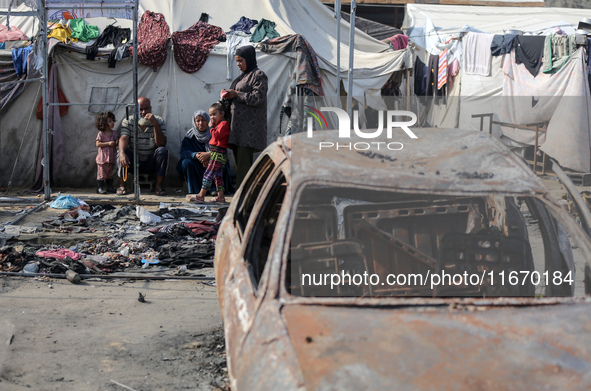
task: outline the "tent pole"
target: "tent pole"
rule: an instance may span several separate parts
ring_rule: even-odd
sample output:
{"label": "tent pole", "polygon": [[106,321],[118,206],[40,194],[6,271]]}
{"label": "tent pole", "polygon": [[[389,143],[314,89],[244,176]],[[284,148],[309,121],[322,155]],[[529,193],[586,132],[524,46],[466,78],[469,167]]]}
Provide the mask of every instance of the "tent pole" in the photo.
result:
{"label": "tent pole", "polygon": [[354,50],[355,27],[356,7],[356,0],[351,0],[350,25],[349,55],[348,83],[347,100],[347,111],[351,121],[353,117],[352,112],[352,103],[353,81],[353,72]]}
{"label": "tent pole", "polygon": [[335,7],[336,15],[335,15],[337,23],[337,33],[336,31],[337,43],[336,53],[337,59],[337,67],[336,74],[337,72],[336,83],[336,97],[337,107],[340,108],[341,106],[340,92],[341,78],[340,68],[341,64],[340,65],[341,53],[341,36],[340,38],[341,32],[341,0],[335,0]]}
{"label": "tent pole", "polygon": [[137,150],[138,124],[139,113],[138,96],[138,57],[137,22],[139,9],[138,6],[138,0],[135,0],[133,10],[133,65],[133,80],[134,124],[133,152],[134,156],[134,200],[137,205],[139,202],[139,182],[138,178],[139,174],[139,164]]}
{"label": "tent pole", "polygon": [[50,178],[50,167],[49,138],[48,108],[49,84],[49,66],[47,30],[47,10],[45,0],[39,0],[38,5],[38,11],[41,15],[40,16],[41,21],[40,32],[42,37],[43,47],[43,77],[42,88],[43,110],[43,122],[42,126],[43,144],[43,157],[42,161],[43,169],[43,176],[44,198],[47,201],[51,199]]}
{"label": "tent pole", "polygon": [[410,81],[411,71],[412,70],[408,69],[406,71],[406,83],[407,81],[406,89],[407,103],[406,110],[409,111],[411,110],[411,100],[410,102],[411,96]]}

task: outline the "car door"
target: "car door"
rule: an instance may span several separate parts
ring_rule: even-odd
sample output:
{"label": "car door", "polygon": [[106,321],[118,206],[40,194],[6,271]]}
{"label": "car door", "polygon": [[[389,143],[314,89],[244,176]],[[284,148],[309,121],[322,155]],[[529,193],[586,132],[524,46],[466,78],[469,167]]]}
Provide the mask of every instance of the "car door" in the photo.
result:
{"label": "car door", "polygon": [[223,289],[219,292],[221,298],[228,357],[227,358],[229,370],[235,373],[237,366],[237,358],[242,341],[250,326],[255,309],[256,294],[257,284],[253,274],[252,265],[245,261],[244,255],[252,225],[264,201],[265,188],[267,189],[274,178],[273,174],[277,165],[269,155],[263,155],[257,162],[245,180],[244,184],[237,195],[237,199],[228,212],[232,221],[223,225],[221,229],[234,231],[232,233],[222,232],[224,243],[220,243],[220,253],[216,257],[221,258],[220,263],[224,263],[223,270],[216,271],[218,279],[224,279]]}

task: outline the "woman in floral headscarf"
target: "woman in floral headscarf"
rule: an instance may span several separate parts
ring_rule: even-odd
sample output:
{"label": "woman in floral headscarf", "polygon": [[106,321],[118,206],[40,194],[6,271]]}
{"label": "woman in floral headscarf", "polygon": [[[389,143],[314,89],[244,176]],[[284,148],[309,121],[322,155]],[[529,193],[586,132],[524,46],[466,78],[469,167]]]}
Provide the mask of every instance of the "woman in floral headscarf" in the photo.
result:
{"label": "woman in floral headscarf", "polygon": [[[183,179],[187,180],[189,194],[196,194],[200,192],[202,185],[203,176],[205,172],[210,155],[209,148],[209,143],[211,136],[209,125],[210,118],[208,112],[201,110],[196,110],[193,115],[192,120],[191,127],[187,132],[182,142],[180,152],[180,159],[177,165],[177,170]],[[226,194],[233,193],[234,190],[230,180],[230,167],[227,163],[224,169],[224,178]]]}

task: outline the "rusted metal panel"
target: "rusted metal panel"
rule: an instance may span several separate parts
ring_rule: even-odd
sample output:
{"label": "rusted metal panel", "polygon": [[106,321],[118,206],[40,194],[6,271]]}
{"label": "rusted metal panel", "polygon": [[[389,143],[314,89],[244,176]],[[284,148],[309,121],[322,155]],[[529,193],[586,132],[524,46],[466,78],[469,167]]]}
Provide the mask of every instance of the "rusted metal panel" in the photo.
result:
{"label": "rusted metal panel", "polygon": [[397,309],[362,307],[339,307],[304,305],[286,305],[282,311],[308,390],[382,390],[386,389],[409,390],[428,389],[449,390],[500,389],[570,389],[583,390],[591,388],[591,306],[586,304],[553,307],[499,308],[494,310],[450,311],[445,308]]}

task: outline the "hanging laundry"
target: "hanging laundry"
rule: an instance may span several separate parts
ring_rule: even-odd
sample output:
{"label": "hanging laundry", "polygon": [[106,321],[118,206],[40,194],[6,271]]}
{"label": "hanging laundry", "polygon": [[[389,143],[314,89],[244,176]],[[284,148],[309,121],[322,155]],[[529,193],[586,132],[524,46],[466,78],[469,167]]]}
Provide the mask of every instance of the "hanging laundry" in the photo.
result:
{"label": "hanging laundry", "polygon": [[494,35],[493,40],[491,44],[491,56],[497,56],[505,54],[511,52],[516,34],[507,34],[503,35]]}
{"label": "hanging laundry", "polygon": [[27,62],[29,54],[33,48],[31,44],[30,46],[26,46],[21,48],[12,48],[12,57],[15,70],[18,78],[27,73]]}
{"label": "hanging laundry", "polygon": [[161,66],[165,63],[167,56],[167,47],[170,36],[170,29],[164,18],[163,14],[149,11],[145,11],[138,27],[138,62],[147,66],[156,68]]}
{"label": "hanging laundry", "polygon": [[99,36],[99,30],[98,26],[86,24],[86,22],[82,19],[71,19],[69,22],[69,26],[72,32],[71,37],[78,39],[81,41],[86,42]]}
{"label": "hanging laundry", "polygon": [[244,16],[242,16],[238,22],[230,27],[230,30],[234,32],[239,31],[243,32],[247,34],[251,34],[250,30],[259,23],[258,22],[257,20],[250,19]]}
{"label": "hanging laundry", "polygon": [[206,61],[211,49],[221,41],[225,41],[226,37],[222,28],[199,21],[186,30],[178,32],[174,32],[171,37],[174,48],[174,57],[181,70],[188,73],[193,73],[199,70]]}
{"label": "hanging laundry", "polygon": [[427,87],[426,85],[427,81],[427,77],[428,67],[417,57],[415,61],[414,70],[414,92],[416,96],[425,96],[427,92]]}
{"label": "hanging laundry", "polygon": [[28,39],[25,33],[17,27],[15,26],[10,27],[10,29],[4,25],[0,25],[0,43],[8,41],[18,41],[20,40],[27,41]]}
{"label": "hanging laundry", "polygon": [[118,47],[128,42],[131,37],[131,30],[128,28],[120,28],[109,24],[92,45],[86,47],[86,55],[88,60],[94,60],[98,52],[99,48],[111,44],[115,47],[112,51],[108,63],[108,67],[113,68],[115,67],[115,61],[113,60]]}
{"label": "hanging laundry", "polygon": [[491,72],[491,60],[492,62],[491,46],[494,35],[490,34],[469,32],[465,38],[464,51],[464,71],[469,74],[485,76],[489,76]]}
{"label": "hanging laundry", "polygon": [[250,34],[247,34],[242,31],[237,31],[226,34],[227,58],[227,74],[226,76],[227,80],[234,80],[233,72],[235,61],[234,56],[237,49],[242,46],[250,44]]}
{"label": "hanging laundry", "polygon": [[448,67],[447,54],[447,50],[445,50],[439,55],[438,70],[438,78],[437,89],[440,91],[447,82],[448,76]]}
{"label": "hanging laundry", "polygon": [[323,95],[322,86],[319,67],[317,57],[313,48],[301,34],[294,34],[272,39],[261,44],[261,51],[272,54],[291,52],[297,52],[296,58],[295,71],[292,76],[296,81],[296,85],[312,91],[317,95]]}
{"label": "hanging laundry", "polygon": [[260,42],[266,37],[270,38],[270,39],[279,37],[280,35],[275,29],[276,23],[265,19],[261,19],[257,25],[254,32],[252,33],[251,42]]}
{"label": "hanging laundry", "polygon": [[537,76],[542,64],[542,58],[544,50],[545,38],[544,36],[516,36],[514,46],[515,54],[515,62],[518,64],[523,64],[534,77]]}
{"label": "hanging laundry", "polygon": [[448,89],[450,93],[453,88],[454,82],[456,77],[459,73],[459,59],[454,59],[448,66]]}
{"label": "hanging laundry", "polygon": [[394,50],[398,50],[405,49],[408,45],[409,39],[407,38],[409,37],[404,34],[397,34],[386,39]]}
{"label": "hanging laundry", "polygon": [[72,37],[72,30],[68,25],[64,25],[58,22],[52,29],[48,35],[48,38],[54,38],[60,41],[65,44],[69,44],[71,42],[75,42],[73,43],[79,42],[77,38]]}
{"label": "hanging laundry", "polygon": [[546,37],[542,63],[542,73],[555,73],[563,67],[570,58],[572,54],[576,51],[576,35],[559,35],[551,34]]}

